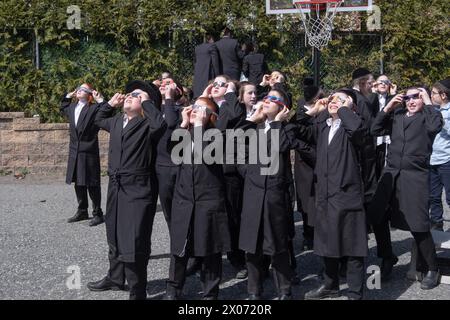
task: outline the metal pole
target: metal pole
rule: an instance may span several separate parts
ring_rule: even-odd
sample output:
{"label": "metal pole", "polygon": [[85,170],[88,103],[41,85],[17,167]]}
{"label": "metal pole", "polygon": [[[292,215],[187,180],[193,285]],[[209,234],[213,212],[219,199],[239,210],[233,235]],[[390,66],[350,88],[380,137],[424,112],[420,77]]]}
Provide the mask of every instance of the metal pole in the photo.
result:
{"label": "metal pole", "polygon": [[40,55],[39,40],[38,33],[37,29],[34,29],[35,47],[35,63],[36,69],[40,69]]}
{"label": "metal pole", "polygon": [[383,55],[384,57],[383,48],[384,44],[383,39],[384,41],[383,36],[383,34],[381,34],[380,37],[380,49],[381,53],[380,60],[380,74],[384,74],[384,62]]}
{"label": "metal pole", "polygon": [[320,58],[321,54],[320,50],[314,47],[313,52],[313,57],[314,75],[314,85],[318,87],[320,86]]}

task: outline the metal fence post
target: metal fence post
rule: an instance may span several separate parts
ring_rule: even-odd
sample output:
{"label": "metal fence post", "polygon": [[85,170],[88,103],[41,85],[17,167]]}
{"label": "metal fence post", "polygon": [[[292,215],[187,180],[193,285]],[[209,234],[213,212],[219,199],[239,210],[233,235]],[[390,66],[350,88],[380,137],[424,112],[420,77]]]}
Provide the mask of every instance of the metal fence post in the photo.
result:
{"label": "metal fence post", "polygon": [[35,27],[34,32],[34,52],[35,58],[34,56],[36,70],[37,69],[40,70],[40,53],[39,40],[38,31]]}

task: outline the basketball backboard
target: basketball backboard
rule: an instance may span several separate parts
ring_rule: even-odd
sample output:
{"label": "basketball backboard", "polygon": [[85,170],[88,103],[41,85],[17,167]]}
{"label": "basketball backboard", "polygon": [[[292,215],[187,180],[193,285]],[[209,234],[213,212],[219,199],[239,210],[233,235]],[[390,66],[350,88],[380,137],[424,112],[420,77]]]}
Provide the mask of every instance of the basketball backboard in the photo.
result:
{"label": "basketball backboard", "polygon": [[[293,14],[298,13],[298,9],[296,9],[294,4],[295,0],[266,0],[266,14]],[[336,10],[339,12],[365,11],[372,11],[372,4],[373,0],[344,0],[344,3]]]}

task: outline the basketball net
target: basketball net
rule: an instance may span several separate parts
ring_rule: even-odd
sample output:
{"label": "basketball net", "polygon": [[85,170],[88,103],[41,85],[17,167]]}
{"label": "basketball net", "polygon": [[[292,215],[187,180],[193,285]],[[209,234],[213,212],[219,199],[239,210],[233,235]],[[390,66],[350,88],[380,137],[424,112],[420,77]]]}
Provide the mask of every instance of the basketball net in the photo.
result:
{"label": "basketball net", "polygon": [[337,10],[343,2],[343,0],[307,0],[305,1],[298,1],[294,2],[295,7],[298,9],[305,31],[309,45],[320,50],[327,45],[331,38],[333,27],[333,23]]}

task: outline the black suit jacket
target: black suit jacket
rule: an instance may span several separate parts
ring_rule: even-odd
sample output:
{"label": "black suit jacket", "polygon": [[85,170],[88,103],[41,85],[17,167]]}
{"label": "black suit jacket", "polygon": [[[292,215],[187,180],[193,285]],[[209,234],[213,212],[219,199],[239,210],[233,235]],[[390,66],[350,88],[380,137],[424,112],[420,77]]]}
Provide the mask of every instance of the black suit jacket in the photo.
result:
{"label": "black suit jacket", "polygon": [[69,153],[66,177],[66,183],[69,184],[73,182],[77,185],[82,186],[100,186],[100,165],[98,135],[99,127],[95,125],[94,120],[99,108],[98,104],[89,104],[83,107],[78,120],[77,125],[75,125],[75,110],[77,103],[72,103],[70,98],[63,97],[60,107],[61,113],[68,117],[70,126],[69,129],[70,134]]}
{"label": "black suit jacket", "polygon": [[260,53],[251,53],[243,58],[243,70],[244,75],[248,78],[248,81],[254,84],[258,84],[261,82],[264,75],[268,69],[265,59],[264,55]]}
{"label": "black suit jacket", "polygon": [[209,80],[213,79],[220,74],[220,66],[219,53],[215,44],[213,43],[205,43],[198,45],[195,49],[195,58],[194,77],[193,90],[194,94],[194,98],[200,96],[208,84]]}
{"label": "black suit jacket", "polygon": [[216,43],[217,48],[219,52],[221,63],[221,73],[228,76],[234,80],[240,80],[241,66],[242,60],[245,54],[240,48],[237,40],[228,37],[224,37]]}

